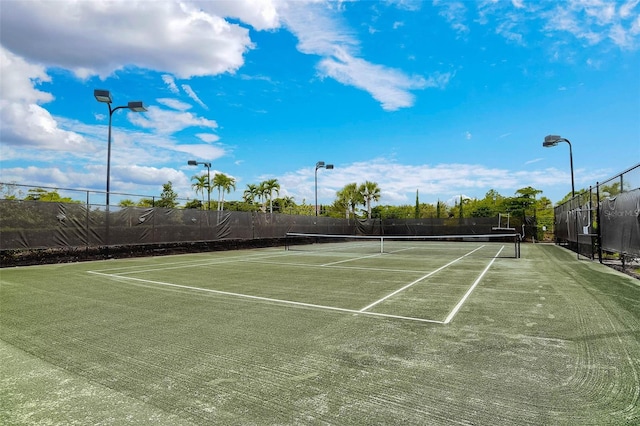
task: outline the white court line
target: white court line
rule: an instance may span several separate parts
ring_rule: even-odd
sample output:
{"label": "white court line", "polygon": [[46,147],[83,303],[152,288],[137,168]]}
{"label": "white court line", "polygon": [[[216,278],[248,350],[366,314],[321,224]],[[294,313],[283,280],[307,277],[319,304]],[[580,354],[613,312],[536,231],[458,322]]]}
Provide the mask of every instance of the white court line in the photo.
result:
{"label": "white court line", "polygon": [[380,256],[380,253],[376,253],[376,254],[358,257],[339,261],[323,264],[320,266],[330,266],[342,263],[349,262],[353,261],[367,258]]}
{"label": "white court line", "polygon": [[424,270],[417,271],[417,270],[402,269],[380,268],[363,267],[351,266],[328,266],[320,264],[293,263],[287,262],[264,261],[260,260],[243,260],[243,262],[250,263],[264,264],[271,265],[278,265],[295,266],[309,268],[322,268],[337,269],[360,270],[378,272],[385,272],[408,273],[424,273]]}
{"label": "white court line", "polygon": [[176,284],[158,281],[149,280],[132,277],[125,277],[118,275],[108,274],[92,271],[87,271],[89,273],[123,281],[127,280],[172,287],[205,292],[240,298],[246,298],[254,300],[264,301],[281,304],[298,306],[349,313],[400,319],[422,322],[442,324],[442,321],[386,314],[369,312],[362,312],[357,310],[321,305],[278,299],[257,296],[196,287]]}
{"label": "white court line", "polygon": [[107,271],[118,271],[122,270],[122,272],[118,272],[110,275],[120,275],[133,274],[149,272],[155,272],[165,270],[188,268],[202,266],[206,266],[245,261],[251,261],[246,258],[256,258],[261,259],[285,256],[288,254],[281,253],[277,253],[261,254],[263,253],[247,256],[236,256],[220,259],[220,258],[209,260],[192,261],[191,263],[181,262],[169,263],[169,265],[176,265],[174,266],[165,266],[159,265],[145,269],[138,269],[125,271],[121,269],[130,269],[129,267],[125,268],[112,268],[95,271],[87,271],[90,273],[101,273]]}
{"label": "white court line", "polygon": [[489,269],[497,258],[505,246],[502,246],[498,252],[472,285],[466,293],[454,308],[445,319],[444,324],[448,324],[452,320],[464,303],[474,289],[478,284]]}
{"label": "white court line", "polygon": [[479,247],[464,255],[429,273],[423,276],[399,289],[378,300],[367,306],[361,309],[359,312],[364,312],[376,305],[393,296],[401,292],[419,282],[442,270],[455,263],[467,256],[484,247],[484,245]]}
{"label": "white court line", "polygon": [[[197,259],[169,262],[165,261],[166,257],[154,257],[161,263],[156,266],[166,267],[168,265],[176,265],[184,267],[203,265],[206,265],[210,263],[219,261],[219,258],[215,259],[210,258],[206,259],[201,257]],[[122,271],[122,270],[138,268],[142,266],[150,267],[148,264],[139,265],[140,261],[146,259],[136,258],[129,258],[127,259],[119,259],[119,261],[130,263],[134,262],[138,263],[136,264],[121,266],[116,266],[97,270],[101,272],[110,271]],[[262,252],[249,255],[237,256],[232,256],[224,258],[224,260],[231,259],[240,259],[248,257],[253,257],[266,256],[268,253]],[[175,255],[175,257],[182,256],[188,256],[196,254],[194,253],[185,254]],[[269,251],[269,253],[275,253],[273,251]]]}

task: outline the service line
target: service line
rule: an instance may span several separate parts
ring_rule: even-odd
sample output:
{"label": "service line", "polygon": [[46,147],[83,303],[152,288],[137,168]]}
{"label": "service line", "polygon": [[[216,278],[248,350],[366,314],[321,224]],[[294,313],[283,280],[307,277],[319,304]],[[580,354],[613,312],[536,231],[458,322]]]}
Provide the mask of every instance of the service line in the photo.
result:
{"label": "service line", "polygon": [[132,281],[163,286],[171,287],[217,294],[233,297],[243,298],[281,304],[298,306],[323,310],[337,311],[345,313],[351,313],[357,315],[364,315],[400,319],[420,322],[442,324],[442,321],[419,318],[370,312],[364,312],[356,310],[308,303],[284,300],[244,294],[184,285],[177,284],[131,277],[126,277],[121,275],[107,274],[94,271],[88,271],[88,273],[122,281]]}

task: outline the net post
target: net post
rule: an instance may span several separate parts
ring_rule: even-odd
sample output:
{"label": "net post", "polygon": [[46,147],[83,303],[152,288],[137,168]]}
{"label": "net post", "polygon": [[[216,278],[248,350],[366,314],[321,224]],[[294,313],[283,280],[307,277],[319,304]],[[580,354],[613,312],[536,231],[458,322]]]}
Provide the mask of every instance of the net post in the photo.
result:
{"label": "net post", "polygon": [[384,253],[384,236],[381,236],[380,239],[380,252],[381,254]]}

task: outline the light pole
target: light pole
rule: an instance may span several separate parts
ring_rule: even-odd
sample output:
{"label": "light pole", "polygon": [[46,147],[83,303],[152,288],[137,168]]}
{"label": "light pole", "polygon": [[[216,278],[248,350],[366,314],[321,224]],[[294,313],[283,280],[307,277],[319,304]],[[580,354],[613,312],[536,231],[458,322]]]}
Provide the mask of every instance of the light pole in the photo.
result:
{"label": "light pole", "polygon": [[315,170],[315,216],[318,216],[318,205],[317,184],[317,172],[319,168],[324,168],[329,170],[334,168],[334,164],[327,164],[326,165],[324,161],[319,161],[316,163]]}
{"label": "light pole", "polygon": [[572,197],[575,197],[574,175],[573,168],[572,151],[572,147],[569,140],[560,136],[554,135],[549,135],[544,138],[543,147],[552,147],[556,146],[560,142],[565,142],[569,145],[570,155],[571,184],[572,186]]}
{"label": "light pole", "polygon": [[198,162],[195,160],[189,160],[187,164],[193,166],[200,165],[204,165],[207,169],[207,190],[208,194],[207,201],[207,210],[210,210],[210,182],[211,184],[210,177],[210,171],[211,163],[209,162]]}
{"label": "light pole", "polygon": [[147,111],[142,101],[130,101],[127,105],[119,106],[112,108],[111,104],[112,102],[110,91],[95,89],[94,92],[94,96],[98,102],[107,103],[109,110],[108,139],[107,173],[106,190],[106,206],[109,207],[110,183],[110,173],[111,151],[111,141],[112,117],[114,112],[120,109],[126,108],[135,112],[142,112]]}

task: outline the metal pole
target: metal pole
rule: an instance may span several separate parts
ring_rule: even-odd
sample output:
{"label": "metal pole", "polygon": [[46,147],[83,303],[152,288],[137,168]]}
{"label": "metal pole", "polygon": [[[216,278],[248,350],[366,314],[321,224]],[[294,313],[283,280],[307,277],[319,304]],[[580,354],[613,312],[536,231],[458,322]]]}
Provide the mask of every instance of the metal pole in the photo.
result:
{"label": "metal pole", "polygon": [[318,205],[317,186],[317,175],[318,167],[316,164],[315,171],[315,203],[314,207],[315,211],[315,215],[317,218],[318,214]]}
{"label": "metal pole", "polygon": [[109,109],[108,137],[108,148],[107,169],[106,192],[106,206],[109,206],[110,202],[110,172],[111,144],[112,122],[112,117],[115,110],[111,108],[111,104],[107,104]]}
{"label": "metal pole", "polygon": [[207,199],[208,201],[207,210],[210,210],[210,192],[211,188],[210,173],[210,167],[211,166],[207,165],[207,175],[208,179],[207,184],[208,197]]}
{"label": "metal pole", "polygon": [[570,152],[570,168],[571,172],[572,190],[572,197],[575,197],[575,193],[574,176],[573,164],[572,155],[572,146],[569,140],[567,139],[562,139],[565,141],[569,144]]}
{"label": "metal pole", "polygon": [[596,182],[596,228],[597,226],[596,235],[596,239],[598,247],[598,254],[599,262],[602,263],[602,240],[601,231],[600,208],[600,199],[599,182]]}

